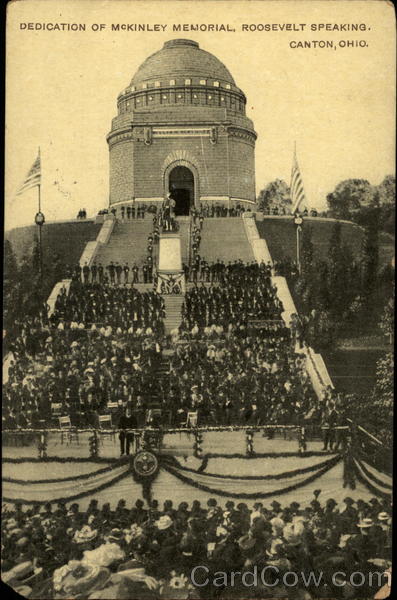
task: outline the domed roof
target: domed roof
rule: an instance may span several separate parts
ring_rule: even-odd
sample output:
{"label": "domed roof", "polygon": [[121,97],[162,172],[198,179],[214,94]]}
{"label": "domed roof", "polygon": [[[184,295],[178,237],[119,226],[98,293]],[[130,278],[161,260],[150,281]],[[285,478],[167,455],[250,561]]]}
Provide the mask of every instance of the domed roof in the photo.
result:
{"label": "domed roof", "polygon": [[184,39],[174,39],[165,43],[162,49],[148,57],[141,65],[131,81],[131,85],[135,85],[150,80],[173,76],[175,77],[196,77],[211,78],[229,83],[235,86],[236,85],[232,76],[229,71],[222,62],[210,53],[199,48],[199,44],[195,41]]}

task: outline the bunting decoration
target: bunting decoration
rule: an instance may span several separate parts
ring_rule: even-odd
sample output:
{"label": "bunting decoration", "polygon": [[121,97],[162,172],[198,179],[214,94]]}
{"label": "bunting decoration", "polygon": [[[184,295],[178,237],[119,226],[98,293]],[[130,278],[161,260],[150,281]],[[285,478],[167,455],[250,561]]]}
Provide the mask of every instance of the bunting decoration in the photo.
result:
{"label": "bunting decoration", "polygon": [[246,435],[246,451],[247,457],[252,457],[254,453],[253,444],[253,439],[254,435],[253,431],[249,430],[247,430]]}
{"label": "bunting decoration", "polygon": [[198,458],[202,458],[203,454],[202,447],[203,439],[203,435],[201,431],[197,430],[195,433],[194,452],[194,456]]}

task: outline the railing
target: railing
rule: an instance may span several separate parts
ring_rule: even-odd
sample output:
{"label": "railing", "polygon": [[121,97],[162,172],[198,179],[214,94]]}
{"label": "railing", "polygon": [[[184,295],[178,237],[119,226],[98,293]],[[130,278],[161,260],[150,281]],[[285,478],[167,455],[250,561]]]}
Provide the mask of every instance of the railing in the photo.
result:
{"label": "railing", "polygon": [[[136,434],[141,434],[148,431],[160,431],[165,434],[200,432],[226,432],[249,431],[257,432],[276,431],[274,430],[283,431],[301,430],[303,426],[298,424],[290,425],[277,424],[261,425],[234,425],[183,427],[151,427],[119,429],[117,426],[110,429],[90,427],[84,428],[71,427],[59,428],[31,428],[3,429],[3,434],[36,434],[41,435],[47,433],[58,433],[71,429],[80,434],[84,433],[113,434],[119,431]],[[322,427],[318,428],[324,430],[324,429],[336,431],[346,431],[350,430],[350,426]]]}

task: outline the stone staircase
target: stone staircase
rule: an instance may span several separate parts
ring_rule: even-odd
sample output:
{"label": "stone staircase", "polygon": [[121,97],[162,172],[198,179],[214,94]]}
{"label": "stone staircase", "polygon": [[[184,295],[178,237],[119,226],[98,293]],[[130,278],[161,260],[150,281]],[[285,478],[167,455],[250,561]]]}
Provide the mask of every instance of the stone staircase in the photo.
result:
{"label": "stone staircase", "polygon": [[189,264],[189,247],[190,241],[189,234],[190,224],[191,220],[190,217],[177,217],[179,225],[179,232],[181,240],[181,245],[182,263]]}
{"label": "stone staircase", "polygon": [[101,247],[95,258],[96,264],[101,263],[105,266],[112,261],[123,264],[127,261],[131,267],[135,262],[139,267],[145,262],[147,255],[147,239],[153,228],[152,217],[147,218],[138,220],[138,219],[127,222],[117,222],[110,237],[109,242]]}
{"label": "stone staircase", "polygon": [[184,299],[184,295],[164,295],[165,309],[166,316],[164,324],[165,324],[166,333],[168,334],[174,329],[178,328],[181,322],[181,309]]}
{"label": "stone staircase", "polygon": [[250,262],[255,260],[253,252],[245,231],[243,220],[241,217],[227,217],[223,218],[205,218],[201,235],[201,242],[199,252],[200,256],[209,262],[215,261],[219,259],[227,262],[241,259],[244,262]]}

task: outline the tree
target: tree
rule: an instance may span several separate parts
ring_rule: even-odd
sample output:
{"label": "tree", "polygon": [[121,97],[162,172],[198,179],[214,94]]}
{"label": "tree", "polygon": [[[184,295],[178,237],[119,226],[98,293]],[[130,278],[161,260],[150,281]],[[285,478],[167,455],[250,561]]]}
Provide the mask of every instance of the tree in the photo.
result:
{"label": "tree", "polygon": [[396,192],[395,191],[395,177],[392,175],[387,175],[380,184],[376,188],[379,194],[379,200],[381,205],[394,205]]}
{"label": "tree", "polygon": [[362,243],[361,254],[361,265],[362,275],[361,279],[362,285],[362,293],[369,303],[369,309],[377,286],[377,280],[379,260],[379,224],[380,208],[373,208],[371,214],[371,218],[368,219]]}
{"label": "tree", "polygon": [[301,255],[302,256],[301,261],[302,273],[310,276],[313,270],[314,248],[312,240],[313,230],[312,226],[305,225],[302,229]]}
{"label": "tree", "polygon": [[4,279],[5,285],[10,284],[18,280],[18,267],[16,257],[11,244],[9,240],[5,239],[4,244]]}
{"label": "tree", "polygon": [[381,438],[384,443],[391,446],[392,442],[393,409],[394,405],[394,357],[392,353],[387,353],[377,362],[376,377],[376,382],[373,393],[368,402],[368,422],[371,423],[374,433]]}
{"label": "tree", "polygon": [[394,343],[393,342],[394,328],[394,307],[395,301],[394,303],[395,297],[394,288],[392,289],[392,295],[387,302],[383,311],[379,325],[383,332],[389,339],[390,344]]}
{"label": "tree", "polygon": [[267,184],[265,188],[261,190],[257,199],[259,210],[263,211],[267,211],[271,206],[284,207],[286,208],[291,206],[290,188],[289,187],[284,180],[277,179]]}
{"label": "tree", "polygon": [[329,216],[334,218],[350,220],[353,214],[359,210],[364,206],[369,206],[373,201],[374,189],[367,180],[359,179],[349,179],[343,181],[338,184],[333,192],[327,195],[327,202],[329,209]]}

